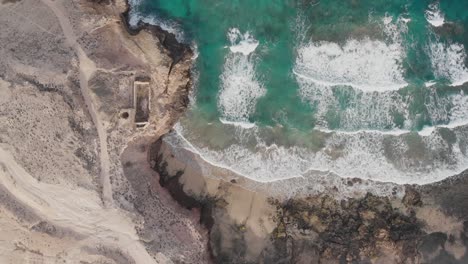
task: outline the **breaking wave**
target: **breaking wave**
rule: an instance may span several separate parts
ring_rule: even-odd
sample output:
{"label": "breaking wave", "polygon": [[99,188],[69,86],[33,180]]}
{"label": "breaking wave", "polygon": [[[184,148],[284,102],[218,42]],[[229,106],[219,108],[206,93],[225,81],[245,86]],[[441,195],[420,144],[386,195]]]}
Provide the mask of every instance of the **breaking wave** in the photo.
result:
{"label": "breaking wave", "polygon": [[255,109],[257,100],[265,94],[266,90],[259,81],[255,69],[255,60],[252,55],[259,43],[249,33],[241,34],[239,30],[234,28],[228,31],[228,38],[231,42],[230,51],[226,56],[221,79],[221,88],[218,97],[218,108],[221,114],[221,120],[224,122],[233,122],[238,123],[244,126],[249,124],[249,116]]}
{"label": "breaking wave", "polygon": [[437,78],[444,78],[450,81],[452,86],[458,86],[463,84],[468,81],[468,70],[465,64],[467,57],[465,49],[463,45],[456,43],[446,44],[438,42],[434,42],[429,44],[429,55],[431,59],[432,68]]}
{"label": "breaking wave", "polygon": [[367,39],[361,40],[349,40],[342,47],[336,43],[324,42],[311,43],[298,49],[298,56],[294,73],[300,78],[321,86],[350,86],[367,92],[376,91],[381,92],[391,90],[397,90],[407,85],[402,76],[402,71],[400,63],[403,56],[403,49],[397,44],[388,45],[381,41]]}
{"label": "breaking wave", "polygon": [[[227,140],[231,142],[219,149],[210,147],[210,143],[192,139],[194,131],[186,131],[179,125],[176,130],[180,135],[172,135],[168,140],[177,141],[177,136],[191,143],[182,147],[200,155],[205,161],[220,167],[226,168],[240,175],[259,182],[269,182],[300,177],[310,177],[325,172],[333,173],[345,178],[359,178],[382,182],[391,182],[399,184],[424,184],[438,181],[458,173],[468,168],[468,150],[467,143],[460,139],[468,137],[468,133],[462,129],[436,128],[430,135],[424,136],[408,132],[397,135],[386,134],[373,131],[363,131],[352,134],[336,132],[325,133],[316,131],[314,136],[321,138],[321,142],[314,146],[303,146],[299,144],[287,145],[274,143],[269,145],[263,138],[263,134],[272,132],[258,127],[247,130],[237,127],[230,127],[230,137],[236,138]],[[225,137],[221,134],[204,135],[214,137]]]}
{"label": "breaking wave", "polygon": [[439,27],[443,25],[445,23],[445,19],[443,14],[440,9],[440,6],[438,2],[437,2],[429,5],[429,7],[425,14],[426,18],[426,19],[431,25],[435,27]]}
{"label": "breaking wave", "polygon": [[[396,92],[408,85],[403,76],[402,62],[406,55],[402,34],[406,34],[408,19],[401,18],[394,20],[391,16],[386,16],[377,22],[386,36],[386,40],[373,40],[366,38],[359,40],[351,39],[342,44],[320,41],[303,44],[299,45],[294,72],[300,88],[299,92],[304,101],[308,102],[317,109],[317,126],[325,130],[339,127],[344,130],[376,129],[395,130],[395,113],[407,120],[409,119],[408,103],[406,99]],[[330,124],[330,114],[335,115],[336,124]],[[403,126],[408,129],[413,125],[408,123]],[[348,99],[343,102],[344,96]]]}
{"label": "breaking wave", "polygon": [[[313,109],[314,129],[304,132],[292,127],[256,125],[253,121],[258,100],[266,94],[267,90],[257,69],[262,54],[256,52],[260,44],[268,41],[259,34],[255,36],[250,32],[242,32],[236,28],[229,29],[225,35],[229,43],[226,47],[216,104],[220,122],[194,119],[185,116],[175,128],[175,132],[163,139],[174,147],[183,148],[198,155],[207,162],[258,182],[272,182],[294,178],[308,178],[323,181],[323,175],[333,174],[345,178],[358,178],[400,184],[423,184],[435,182],[458,173],[468,168],[468,98],[463,92],[438,94],[445,80],[455,87],[468,81],[468,70],[465,64],[466,54],[463,44],[434,41],[428,44],[426,51],[434,77],[433,82],[421,77],[416,85],[407,75],[406,60],[410,57],[405,39],[411,18],[386,16],[370,22],[379,24],[384,35],[351,38],[338,42],[310,39],[304,29],[307,25],[299,18],[295,25],[301,33],[294,44],[292,77],[298,84],[298,95]],[[143,16],[135,10],[130,22],[135,25],[140,21],[158,25],[175,34],[180,41],[185,38],[177,23],[160,19],[156,16]],[[427,21],[437,28],[444,24],[444,16],[438,4],[432,4],[424,15]],[[422,125],[417,123],[423,114],[427,115]],[[414,103],[416,99],[422,101],[416,108]],[[420,90],[412,95],[410,89]]]}
{"label": "breaking wave", "polygon": [[[407,31],[406,23],[409,21],[401,18],[392,23],[393,18],[389,16],[385,16],[380,23],[382,29],[389,41],[387,43],[381,40],[372,40],[368,37],[361,40],[351,39],[342,45],[336,43],[324,41],[319,41],[302,44],[298,47],[296,63],[294,71],[297,77],[307,82],[310,82],[322,87],[347,86],[355,88],[365,92],[382,92],[392,90],[397,90],[407,85],[403,77],[402,61],[405,56],[405,50],[402,44],[402,39],[401,35]],[[302,31],[297,34],[304,34]]]}

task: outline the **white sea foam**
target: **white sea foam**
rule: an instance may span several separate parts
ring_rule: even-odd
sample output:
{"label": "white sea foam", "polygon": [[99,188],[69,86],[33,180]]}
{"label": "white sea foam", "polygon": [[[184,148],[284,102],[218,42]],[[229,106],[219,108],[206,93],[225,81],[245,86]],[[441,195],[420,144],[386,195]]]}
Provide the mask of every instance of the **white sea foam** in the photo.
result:
{"label": "white sea foam", "polygon": [[254,128],[256,126],[255,123],[245,122],[240,121],[240,122],[233,121],[229,121],[225,119],[221,118],[220,117],[220,122],[227,125],[232,125],[240,127],[246,129]]}
{"label": "white sea foam", "polygon": [[[255,191],[266,191],[270,193],[275,193],[275,196],[293,197],[297,195],[315,195],[322,194],[330,190],[335,191],[338,198],[343,198],[354,197],[371,193],[378,195],[387,196],[395,195],[395,191],[397,191],[397,196],[402,198],[404,191],[401,187],[391,183],[382,183],[363,181],[350,187],[345,180],[329,171],[319,171],[309,170],[304,173],[304,177],[296,178],[292,180],[287,179],[279,180],[272,180],[263,182],[255,179],[251,181],[243,181],[243,187]],[[234,169],[221,164],[216,163],[207,159],[199,152],[180,134],[176,132],[164,137],[164,141],[170,148],[174,156],[185,163],[187,167],[199,172],[205,177],[229,180],[244,177],[249,179],[249,175],[245,175]]]}
{"label": "white sea foam", "polygon": [[155,15],[154,14],[150,15],[145,15],[141,14],[138,10],[138,6],[141,2],[137,0],[131,0],[129,3],[132,7],[129,14],[129,24],[134,27],[137,26],[140,21],[151,25],[155,25],[160,27],[164,30],[175,35],[176,39],[180,42],[185,42],[185,37],[184,32],[179,24],[173,21],[166,19],[162,19]]}
{"label": "white sea foam", "polygon": [[[344,87],[330,87],[328,84],[311,80],[307,78],[296,78],[300,88],[299,91],[302,99],[316,108],[316,125],[321,129],[328,129],[331,125],[326,121],[330,119],[331,112],[339,122],[340,129],[350,131],[376,129],[395,130],[395,114],[397,113],[406,120],[410,120],[410,115],[408,107],[407,99],[394,90],[378,92],[364,92]],[[404,128],[411,129],[411,123],[407,123]],[[346,102],[342,102],[345,97]]]}
{"label": "white sea foam", "polygon": [[[410,20],[402,18],[394,19],[387,15],[381,19],[374,22],[380,24],[388,42],[366,38],[360,40],[350,39],[343,45],[326,41],[317,41],[309,43],[300,43],[297,50],[298,55],[293,73],[299,77],[323,86],[349,86],[367,92],[382,92],[392,90],[397,90],[407,85],[403,77],[402,68],[401,63],[405,56],[405,50],[403,46],[402,34],[407,33],[407,24]],[[298,32],[299,36],[304,33]]]}
{"label": "white sea foam", "polygon": [[425,82],[425,87],[430,87],[436,84],[436,82],[434,81],[427,81],[429,82]]}
{"label": "white sea foam", "polygon": [[464,46],[461,44],[455,43],[449,44],[445,44],[438,42],[433,42],[435,43],[430,43],[428,52],[430,56],[433,70],[436,77],[441,78],[445,78],[450,81],[452,86],[456,86],[461,85],[468,81],[468,70],[465,64],[466,58],[466,52]]}
{"label": "white sea foam", "polygon": [[259,43],[250,33],[251,32],[247,32],[243,34],[242,35],[238,28],[231,28],[228,32],[228,39],[230,40],[231,44],[232,45],[228,48],[234,53],[241,53],[246,56],[250,54],[255,51]]}
{"label": "white sea foam", "polygon": [[435,27],[439,27],[443,25],[445,23],[445,19],[443,14],[440,9],[440,6],[438,2],[437,2],[429,5],[428,9],[427,11],[426,9],[425,16],[427,20],[431,25]]}
{"label": "white sea foam", "polygon": [[421,129],[418,133],[419,135],[424,136],[429,136],[435,131],[435,127],[433,126],[424,126],[423,129]]}
{"label": "white sea foam", "polygon": [[266,90],[259,81],[255,69],[255,59],[250,54],[256,49],[250,44],[240,44],[244,42],[252,43],[256,42],[249,33],[241,34],[238,29],[231,29],[228,33],[228,38],[232,45],[230,51],[226,56],[222,75],[221,76],[221,88],[218,97],[218,107],[221,113],[224,122],[234,122],[246,124],[250,115],[255,109],[257,100],[265,94]]}
{"label": "white sea foam", "polygon": [[468,96],[465,96],[464,92],[462,90],[460,93],[454,96],[452,96],[452,108],[450,112],[450,123],[455,124],[464,124],[468,123]]}
{"label": "white sea foam", "polygon": [[402,46],[406,45],[403,40],[403,36],[408,32],[408,24],[411,20],[411,19],[400,16],[395,19],[392,15],[386,14],[382,19],[380,24],[378,20],[373,23],[378,23],[381,27],[386,37],[388,42]]}
{"label": "white sea foam", "polygon": [[401,18],[403,22],[407,24],[407,23],[411,22],[411,19],[409,18],[405,18],[403,17]]}
{"label": "white sea foam", "polygon": [[[180,126],[176,129],[189,143],[191,151],[198,153],[203,159],[214,165],[231,170],[238,174],[259,182],[270,182],[300,177],[314,177],[324,172],[332,173],[345,178],[351,178],[355,177],[384,182],[393,182],[399,184],[425,184],[441,180],[445,178],[459,173],[468,167],[468,159],[465,146],[457,141],[453,144],[447,142],[437,133],[433,133],[411,143],[405,133],[400,135],[392,135],[370,132],[362,132],[354,134],[332,132],[325,141],[322,149],[315,151],[300,146],[290,147],[281,146],[274,144],[268,145],[257,137],[257,142],[255,146],[250,145],[252,139],[246,133],[251,136],[258,132],[258,128],[240,133],[236,133],[239,137],[234,144],[220,150],[211,149],[208,145],[191,141],[191,135],[194,131],[185,131]],[[458,133],[465,133],[454,130],[457,138],[464,135]],[[443,160],[447,156],[451,160]]]}
{"label": "white sea foam", "polygon": [[361,40],[350,40],[342,47],[336,43],[322,41],[318,42],[314,42],[299,48],[294,72],[298,77],[307,79],[316,83],[329,86],[349,86],[360,89],[364,91],[381,91],[396,90],[407,85],[403,78],[400,63],[404,54],[399,44],[392,44],[388,45],[381,41],[367,39]]}

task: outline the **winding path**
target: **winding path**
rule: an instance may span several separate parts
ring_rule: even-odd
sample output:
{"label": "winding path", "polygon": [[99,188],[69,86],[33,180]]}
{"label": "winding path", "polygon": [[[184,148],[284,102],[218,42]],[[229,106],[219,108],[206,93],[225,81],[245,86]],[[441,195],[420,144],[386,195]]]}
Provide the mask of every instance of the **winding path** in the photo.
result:
{"label": "winding path", "polygon": [[100,150],[99,154],[100,160],[100,173],[102,188],[102,198],[103,202],[106,207],[113,206],[112,187],[110,181],[110,177],[109,173],[110,169],[110,163],[107,142],[107,133],[104,126],[99,117],[95,107],[89,90],[88,83],[91,78],[96,71],[96,66],[93,61],[89,59],[81,47],[78,43],[69,19],[64,14],[63,7],[59,1],[40,0],[52,10],[58,19],[65,37],[68,43],[74,50],[79,59],[80,81],[80,88],[90,115],[98,133]]}

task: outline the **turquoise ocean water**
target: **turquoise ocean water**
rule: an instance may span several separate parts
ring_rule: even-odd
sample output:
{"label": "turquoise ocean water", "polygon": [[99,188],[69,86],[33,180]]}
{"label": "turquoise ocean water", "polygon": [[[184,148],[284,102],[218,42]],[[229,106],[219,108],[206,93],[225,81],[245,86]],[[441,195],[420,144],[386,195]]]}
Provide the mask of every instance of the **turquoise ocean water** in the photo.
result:
{"label": "turquoise ocean water", "polygon": [[159,25],[175,33],[180,40],[192,45],[197,51],[194,74],[196,81],[192,107],[177,127],[178,137],[182,137],[189,147],[209,161],[259,181],[268,181],[308,175],[313,178],[313,171],[329,171],[344,177],[357,177],[401,183],[425,183],[443,179],[468,167],[468,100],[465,95],[468,91],[468,61],[466,53],[468,46],[468,1],[353,0],[349,1],[271,0],[133,0],[132,23],[142,20]]}

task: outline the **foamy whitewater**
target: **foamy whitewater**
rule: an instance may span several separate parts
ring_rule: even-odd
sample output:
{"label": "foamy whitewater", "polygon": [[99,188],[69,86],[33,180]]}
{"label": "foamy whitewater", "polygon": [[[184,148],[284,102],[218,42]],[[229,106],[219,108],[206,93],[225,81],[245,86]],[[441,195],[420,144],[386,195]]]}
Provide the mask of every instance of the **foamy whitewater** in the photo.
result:
{"label": "foamy whitewater", "polygon": [[380,41],[373,41],[369,39],[359,40],[350,40],[342,47],[335,43],[323,42],[311,43],[303,47],[300,47],[298,51],[299,55],[294,73],[299,77],[322,86],[348,86],[359,89],[366,92],[373,91],[378,91],[397,90],[407,85],[404,81],[399,63],[403,55],[401,47],[397,45],[388,45]]}
{"label": "foamy whitewater", "polygon": [[[415,142],[416,146],[411,146],[412,142],[408,142],[414,135],[407,132],[399,136],[389,135],[371,131],[365,131],[352,134],[335,132],[329,133],[324,147],[321,151],[315,152],[303,147],[287,147],[267,144],[258,139],[258,130],[247,130],[237,127],[236,139],[242,142],[241,144],[233,144],[221,150],[213,150],[208,147],[196,146],[194,144],[178,146],[199,154],[208,162],[217,166],[231,169],[238,174],[256,181],[267,182],[299,177],[304,177],[304,175],[325,172],[331,172],[343,177],[367,179],[384,182],[392,182],[400,184],[424,184],[438,181],[467,169],[468,159],[466,155],[466,142],[463,149],[456,147],[460,142],[447,144],[443,138],[442,133],[433,131],[430,135],[423,137],[421,142]],[[190,132],[185,131],[180,126],[176,130],[181,136],[191,143]],[[455,130],[456,137],[467,137],[468,133]],[[256,141],[255,147],[248,146],[253,143],[248,141]],[[454,162],[446,163],[449,156]],[[168,138],[173,144],[175,139]],[[395,149],[388,150],[389,146]],[[338,145],[340,150],[335,150]],[[390,163],[389,158],[393,159]]]}
{"label": "foamy whitewater", "polygon": [[[183,6],[173,1],[146,2],[145,8],[152,8],[166,15],[164,19],[154,12],[147,16],[142,8],[133,12],[131,24],[136,25],[139,20],[160,25],[174,33],[182,40],[196,43],[199,55],[195,68],[198,80],[194,103],[172,133],[164,139],[184,161],[196,167],[203,167],[204,176],[217,177],[218,167],[260,183],[281,181],[288,189],[288,178],[308,179],[310,192],[324,190],[327,185],[339,184],[334,178],[355,178],[398,184],[426,184],[439,181],[468,169],[468,100],[466,84],[468,80],[465,27],[463,17],[446,3],[410,3],[398,0],[385,4],[389,10],[381,10],[384,3],[377,1],[363,1],[361,6],[348,6],[335,1],[322,1],[312,5],[299,0],[291,4],[259,0],[252,6],[240,1],[219,1],[215,6],[194,0]],[[449,21],[458,27],[453,33],[443,25]],[[201,159],[211,166],[201,165]]]}
{"label": "foamy whitewater", "polygon": [[386,16],[382,20],[382,25],[384,33],[390,40],[389,44],[382,41],[365,38],[361,40],[350,39],[343,45],[322,41],[308,43],[299,47],[294,72],[298,77],[322,87],[347,86],[355,88],[365,92],[382,92],[392,90],[397,90],[407,85],[403,77],[402,68],[401,64],[405,54],[404,48],[402,47],[401,38],[402,31],[406,31],[406,24],[409,20],[399,19],[394,24],[391,17]]}
{"label": "foamy whitewater", "polygon": [[445,78],[451,82],[450,86],[458,86],[463,84],[468,81],[468,70],[464,63],[466,60],[466,52],[464,46],[460,44],[456,43],[451,44],[435,43],[431,43],[429,47],[429,51],[431,59],[433,69],[436,77],[441,78]]}
{"label": "foamy whitewater", "polygon": [[266,90],[258,80],[255,69],[255,59],[250,54],[254,52],[259,43],[247,32],[243,35],[237,28],[231,28],[227,35],[231,45],[229,48],[230,52],[225,59],[224,69],[221,78],[221,89],[218,98],[218,105],[219,109],[222,114],[220,120],[225,123],[237,124],[246,127],[253,127],[248,121],[249,116],[255,109],[256,101],[265,94]]}
{"label": "foamy whitewater", "polygon": [[443,25],[445,22],[444,16],[440,9],[440,6],[438,2],[436,2],[431,4],[430,4],[427,11],[426,12],[426,18],[429,23],[433,26],[435,27],[439,27]]}

